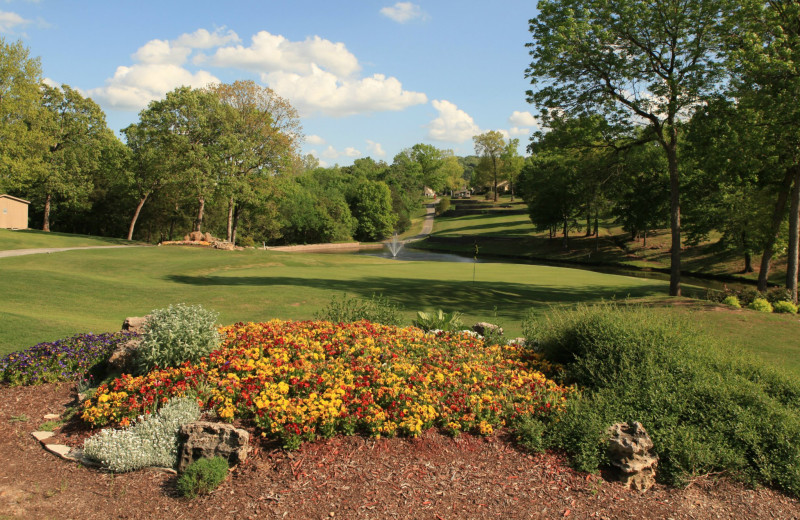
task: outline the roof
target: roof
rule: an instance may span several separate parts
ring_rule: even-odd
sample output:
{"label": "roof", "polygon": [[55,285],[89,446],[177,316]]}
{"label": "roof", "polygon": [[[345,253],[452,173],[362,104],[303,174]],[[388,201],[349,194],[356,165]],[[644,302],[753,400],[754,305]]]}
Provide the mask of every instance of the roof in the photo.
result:
{"label": "roof", "polygon": [[2,194],[1,193],[0,198],[6,198],[19,202],[26,204],[30,204],[30,201],[29,201],[22,199],[6,194]]}

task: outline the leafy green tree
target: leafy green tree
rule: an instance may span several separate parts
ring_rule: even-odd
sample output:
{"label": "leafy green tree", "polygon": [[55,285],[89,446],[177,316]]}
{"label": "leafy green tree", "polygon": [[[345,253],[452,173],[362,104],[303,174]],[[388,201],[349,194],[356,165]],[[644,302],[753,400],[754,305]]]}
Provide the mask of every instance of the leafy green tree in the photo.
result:
{"label": "leafy green tree", "polygon": [[718,86],[723,76],[721,36],[715,29],[737,4],[729,0],[669,0],[661,2],[586,0],[540,0],[538,17],[529,21],[533,41],[528,44],[532,61],[526,73],[534,88],[528,92],[528,100],[542,108],[543,112],[562,111],[572,114],[603,113],[613,120],[633,126],[645,122],[654,140],[660,144],[667,160],[670,183],[670,223],[672,239],[670,285],[670,295],[680,295],[680,255],[681,251],[679,125],[681,115],[694,106],[702,96]]}
{"label": "leafy green tree", "polygon": [[519,139],[509,139],[501,156],[502,172],[502,177],[509,181],[511,193],[511,201],[514,201],[514,186],[516,182],[524,164],[524,158],[518,154]]}
{"label": "leafy green tree", "polygon": [[67,85],[57,88],[42,84],[41,89],[43,107],[41,129],[47,144],[41,167],[34,170],[26,180],[27,189],[32,198],[43,205],[43,231],[50,231],[51,208],[57,201],[66,207],[76,207],[86,203],[92,188],[92,173],[98,168],[105,141],[116,139],[107,127],[104,114],[98,105]]}
{"label": "leafy green tree", "polygon": [[40,90],[41,70],[39,59],[31,57],[28,49],[23,46],[21,42],[10,43],[0,36],[0,191],[9,191],[22,196],[27,196],[24,190],[26,178],[32,172],[41,168],[47,145],[41,126],[43,119]]}
{"label": "leafy green tree", "polygon": [[465,169],[457,157],[451,155],[444,158],[440,169],[443,176],[446,180],[446,186],[450,191],[450,193],[465,186],[465,182],[463,176]]}
{"label": "leafy green tree", "polygon": [[363,241],[378,241],[390,236],[395,226],[396,217],[392,210],[392,198],[390,189],[384,182],[363,180],[356,187],[350,203],[351,210],[358,223],[356,231],[356,239]]}
{"label": "leafy green tree", "polygon": [[506,144],[502,134],[497,131],[490,131],[473,137],[476,154],[480,157],[480,161],[475,171],[477,177],[481,183],[489,182],[493,184],[494,201],[496,202],[498,195],[497,190],[498,182],[501,178],[502,172],[502,157],[506,149]]}

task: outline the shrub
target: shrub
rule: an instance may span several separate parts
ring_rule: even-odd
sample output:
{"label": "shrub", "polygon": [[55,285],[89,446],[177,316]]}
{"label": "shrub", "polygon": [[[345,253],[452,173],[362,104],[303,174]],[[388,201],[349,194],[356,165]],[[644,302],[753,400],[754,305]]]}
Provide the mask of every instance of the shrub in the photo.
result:
{"label": "shrub", "polygon": [[778,301],[773,304],[773,311],[776,313],[784,313],[797,314],[798,310],[798,306],[789,301]]}
{"label": "shrub", "polygon": [[183,398],[172,399],[154,415],[143,416],[132,426],[126,429],[106,429],[85,441],[84,448],[85,455],[100,462],[114,472],[126,472],[150,466],[174,467],[177,461],[177,432],[181,426],[197,420],[200,415],[200,409],[195,399]]}
{"label": "shrub", "polygon": [[340,300],[334,296],[326,307],[316,314],[314,318],[339,323],[350,323],[365,320],[386,325],[400,326],[402,320],[401,316],[402,306],[395,303],[383,296],[373,294],[370,299],[353,297],[349,299],[345,293]]}
{"label": "shrub", "polygon": [[430,312],[418,311],[416,320],[413,320],[413,325],[427,331],[439,330],[449,332],[455,332],[460,330],[464,327],[461,319],[462,313],[455,311],[447,313],[440,309],[436,311]]}
{"label": "shrub", "polygon": [[536,343],[549,359],[563,364],[561,383],[575,383],[584,388],[582,399],[569,400],[565,413],[546,430],[546,444],[566,450],[576,468],[593,472],[606,462],[601,442],[605,428],[616,422],[638,420],[645,426],[653,439],[659,462],[659,480],[669,484],[682,484],[694,475],[723,471],[745,480],[774,486],[794,495],[800,495],[800,447],[795,440],[800,437],[800,419],[796,412],[800,399],[800,384],[722,345],[693,329],[686,319],[643,308],[620,308],[614,305],[577,308],[574,312],[556,312],[546,320],[527,320],[528,343]]}
{"label": "shrub", "polygon": [[741,305],[738,299],[735,295],[729,295],[723,299],[721,303],[735,308],[740,309]]}
{"label": "shrub", "polygon": [[226,459],[222,457],[217,456],[212,458],[203,458],[192,462],[178,479],[177,484],[177,489],[181,495],[189,498],[193,498],[200,494],[205,494],[209,493],[218,487],[225,479],[228,473],[228,463]]}
{"label": "shrub", "polygon": [[774,305],[776,302],[783,301],[792,301],[791,292],[784,287],[775,287],[768,289],[764,296],[767,300]]}
{"label": "shrub", "polygon": [[244,236],[237,240],[239,246],[244,247],[254,247],[255,243],[254,239],[250,236]]}
{"label": "shrub", "polygon": [[755,310],[759,312],[763,312],[770,313],[773,311],[773,306],[769,301],[764,298],[758,297],[753,300],[748,306],[749,309]]}
{"label": "shrub", "polygon": [[161,368],[176,367],[187,361],[195,363],[218,347],[220,338],[215,324],[218,314],[199,305],[192,306],[178,304],[164,309],[155,310],[150,313],[145,325],[141,343],[136,358],[140,373],[145,373],[157,366]]}
{"label": "shrub", "polygon": [[49,343],[40,343],[26,350],[12,353],[0,359],[0,381],[15,385],[30,385],[61,381],[70,381],[79,379],[97,365],[107,360],[117,345],[131,339],[136,334],[125,332],[99,334],[81,334]]}
{"label": "shrub", "polygon": [[440,216],[447,212],[450,208],[451,202],[449,197],[442,197],[437,203],[435,209],[435,215]]}

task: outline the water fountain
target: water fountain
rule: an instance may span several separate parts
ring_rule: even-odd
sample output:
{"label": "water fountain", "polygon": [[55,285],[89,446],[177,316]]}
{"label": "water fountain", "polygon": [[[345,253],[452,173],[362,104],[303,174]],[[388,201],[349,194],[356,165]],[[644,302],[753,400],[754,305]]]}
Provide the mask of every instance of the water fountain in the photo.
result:
{"label": "water fountain", "polygon": [[397,234],[395,233],[392,238],[391,241],[387,242],[387,246],[391,252],[393,257],[396,257],[398,253],[403,247],[403,242],[399,240]]}

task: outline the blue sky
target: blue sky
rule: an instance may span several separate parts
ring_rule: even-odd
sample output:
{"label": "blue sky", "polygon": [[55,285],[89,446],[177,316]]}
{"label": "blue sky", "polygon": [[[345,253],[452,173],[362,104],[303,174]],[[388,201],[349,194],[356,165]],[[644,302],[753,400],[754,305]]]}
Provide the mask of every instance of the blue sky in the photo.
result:
{"label": "blue sky", "polygon": [[109,127],[116,132],[137,120],[139,111],[177,86],[250,79],[272,88],[299,109],[305,138],[303,153],[313,153],[325,165],[350,165],[355,158],[370,156],[390,163],[396,153],[417,143],[427,143],[465,155],[474,153],[472,135],[494,129],[520,139],[522,153],[535,126],[533,107],[525,102],[528,30],[527,20],[535,15],[535,2],[522,0],[445,2],[357,0],[190,1],[0,0],[0,34],[7,40],[22,40],[34,56],[40,56],[44,78],[57,84],[66,83],[94,99],[106,111]]}

